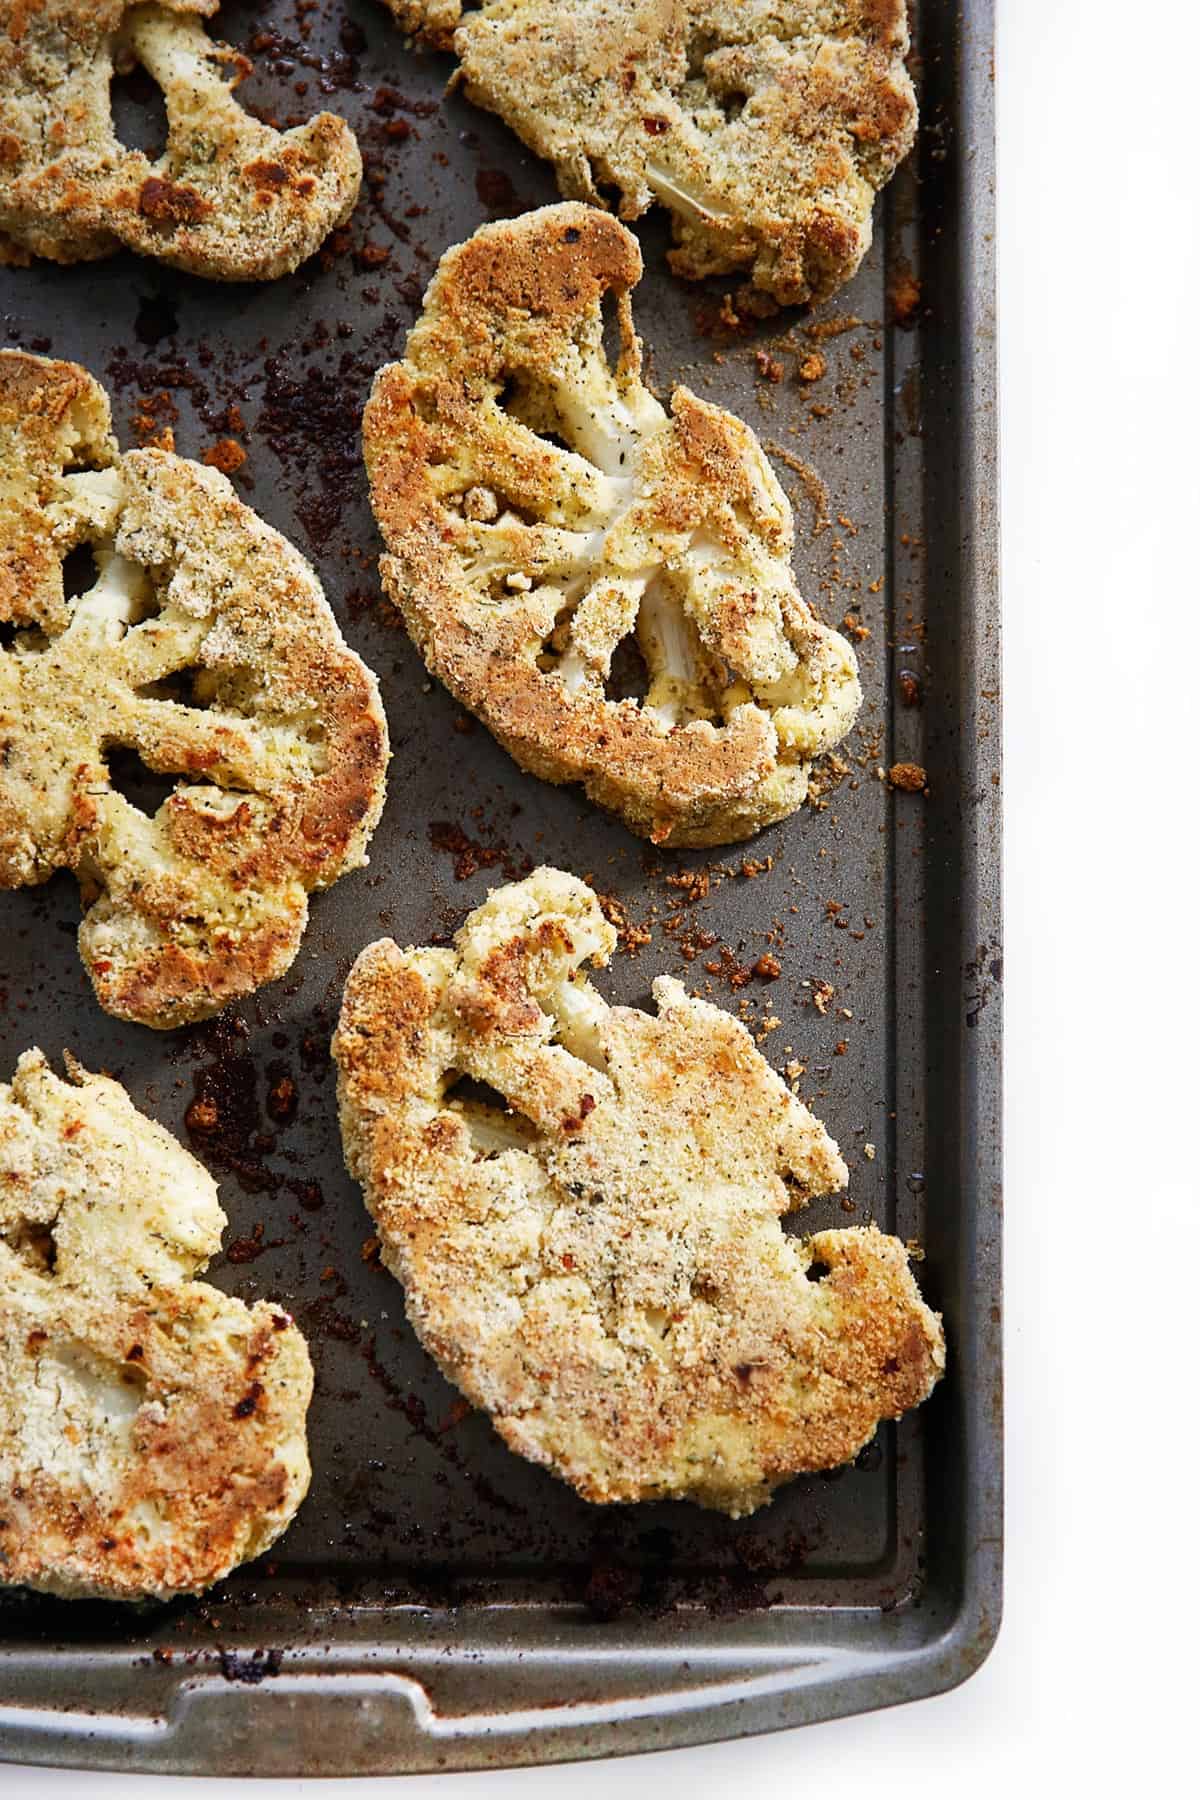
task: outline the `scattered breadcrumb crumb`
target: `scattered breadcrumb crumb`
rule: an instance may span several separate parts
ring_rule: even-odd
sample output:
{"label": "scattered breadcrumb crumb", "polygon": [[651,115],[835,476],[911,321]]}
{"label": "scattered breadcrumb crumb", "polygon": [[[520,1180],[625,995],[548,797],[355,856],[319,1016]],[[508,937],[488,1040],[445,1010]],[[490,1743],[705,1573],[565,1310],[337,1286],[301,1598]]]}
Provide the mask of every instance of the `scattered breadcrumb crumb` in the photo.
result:
{"label": "scattered breadcrumb crumb", "polygon": [[223,437],[204,450],[201,460],[204,464],[217,469],[223,474],[230,475],[240,469],[247,459],[247,453],[243,447],[230,437]]}

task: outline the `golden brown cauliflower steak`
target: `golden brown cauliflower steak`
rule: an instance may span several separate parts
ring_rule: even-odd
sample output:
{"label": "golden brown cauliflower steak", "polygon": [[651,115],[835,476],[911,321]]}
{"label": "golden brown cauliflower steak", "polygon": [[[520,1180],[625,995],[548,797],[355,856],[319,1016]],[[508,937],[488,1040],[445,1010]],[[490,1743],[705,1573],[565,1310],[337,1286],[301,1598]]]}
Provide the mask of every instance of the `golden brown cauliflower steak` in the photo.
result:
{"label": "golden brown cauliflower steak", "polygon": [[211,1177],[162,1127],[138,1113],[119,1084],[71,1066],[73,1082],[60,1081],[37,1050],[21,1056],[12,1085],[0,1084],[0,1580],[63,1595],[133,1600],[200,1591],[272,1544],[290,1522],[307,1490],[310,1472],[304,1429],[313,1375],[305,1342],[287,1314],[265,1301],[250,1307],[194,1279],[218,1250],[225,1221]]}
{"label": "golden brown cauliflower steak", "polygon": [[[76,872],[86,904],[79,947],[101,1005],[117,1015],[164,1029],[206,1016],[285,972],[296,955],[308,914],[308,893],[360,864],[383,802],[388,737],[375,679],[344,643],[312,569],[289,544],[241,503],[223,474],[157,450],[117,453],[104,390],[77,365],[0,351],[0,620],[17,629],[0,654],[0,888],[39,883],[61,867]],[[151,818],[114,786],[111,764],[132,751],[148,770],[180,780]],[[64,558],[85,545],[92,548],[97,578],[82,594],[65,591]]]}
{"label": "golden brown cauliflower steak", "polygon": [[[347,986],[334,1046],[346,1157],[378,1226],[385,1263],[405,1285],[408,1315],[424,1345],[518,1453],[552,1469],[594,1502],[686,1497],[737,1516],[755,1510],[792,1474],[844,1464],[871,1438],[878,1424],[925,1399],[945,1364],[940,1320],[921,1302],[902,1243],[871,1228],[823,1231],[804,1241],[785,1235],[780,1216],[846,1181],[837,1145],[767,1065],[743,1025],[663,976],[653,983],[658,1015],[604,1004],[580,971],[584,962],[606,963],[616,941],[592,891],[572,876],[547,868],[496,892],[466,920],[453,949],[407,949],[383,940],[361,953]],[[454,1082],[464,1076],[499,1091],[507,1108],[455,1097]]]}
{"label": "golden brown cauliflower steak", "polygon": [[[214,14],[219,0],[171,0],[131,6],[128,0],[0,0],[0,261],[27,263],[34,254],[63,264],[103,257],[124,246],[198,275],[231,280],[265,280],[297,268],[353,210],[361,182],[361,159],[354,135],[343,120],[327,112],[282,133],[244,112],[230,91],[251,67],[242,55],[208,38],[198,15]],[[117,140],[111,115],[110,86],[114,73],[139,63],[161,88],[169,122],[165,149],[155,160]]]}
{"label": "golden brown cauliflower steak", "polygon": [[746,270],[755,286],[785,305],[825,299],[854,275],[871,243],[873,201],[913,144],[917,104],[905,64],[909,43],[905,0],[485,0],[477,9],[454,0],[387,0],[406,26],[457,52],[467,97],[501,116],[530,148],[553,163],[564,196],[601,204],[602,190],[617,189],[621,218],[637,218],[656,200],[672,213],[676,246],[669,258],[677,274],[694,279]]}
{"label": "golden brown cauliflower steak", "polygon": [[[861,698],[853,650],[819,620],[798,593],[791,567],[791,509],[754,434],[742,421],[678,386],[668,414],[644,384],[628,296],[643,270],[636,239],[620,222],[592,208],[564,203],[482,230],[443,257],[402,362],[380,370],[364,418],[364,446],[377,518],[389,553],[380,561],[383,582],[429,667],[526,768],[552,782],[578,782],[637,833],[674,846],[732,842],[792,813],[804,800],[811,759],[838,742],[853,723]],[[645,699],[609,697],[615,657],[635,644],[648,676]],[[621,353],[615,371],[605,356],[603,304],[616,298]]]}

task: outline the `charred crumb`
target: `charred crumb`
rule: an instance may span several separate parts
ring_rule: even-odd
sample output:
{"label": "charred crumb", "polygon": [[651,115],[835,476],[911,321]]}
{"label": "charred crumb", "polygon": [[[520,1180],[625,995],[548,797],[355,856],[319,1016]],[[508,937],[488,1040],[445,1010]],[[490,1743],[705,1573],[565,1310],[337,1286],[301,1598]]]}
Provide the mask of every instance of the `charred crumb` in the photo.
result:
{"label": "charred crumb", "polygon": [[643,1582],[641,1572],[612,1562],[601,1562],[592,1567],[583,1589],[583,1602],[596,1620],[608,1622],[636,1606],[642,1598]]}
{"label": "charred crumb", "polygon": [[440,1421],[436,1427],[437,1433],[441,1436],[457,1428],[474,1410],[470,1402],[460,1396],[451,1406],[445,1418]]}
{"label": "charred crumb", "polygon": [[492,841],[472,836],[458,823],[444,820],[431,822],[428,828],[429,842],[434,849],[454,857],[454,878],[458,881],[468,880],[481,869],[500,868],[508,879],[514,879],[533,870],[533,860],[529,855],[511,846],[506,840],[492,837]]}
{"label": "charred crumb", "polygon": [[219,1650],[218,1657],[220,1672],[226,1681],[247,1685],[258,1685],[268,1678],[279,1673],[283,1665],[284,1651],[273,1648],[266,1651],[256,1650],[249,1656],[230,1650]]}
{"label": "charred crumb", "polygon": [[[188,393],[202,421],[214,428],[220,413],[213,408],[209,382],[181,358],[165,361],[138,357],[118,348],[108,359],[105,369],[111,388],[120,395],[134,389],[141,397],[166,393],[169,397],[180,392]],[[144,410],[146,403],[144,398],[137,402],[139,410]],[[172,423],[179,418],[176,410]]]}
{"label": "charred crumb", "polygon": [[313,1025],[302,1034],[299,1044],[299,1057],[301,1068],[314,1079],[315,1084],[321,1085],[327,1078],[332,1066],[329,1041],[332,1030],[332,1020],[329,1014],[319,1008],[313,1013]]}
{"label": "charred crumb", "polygon": [[[427,1443],[436,1448],[449,1465],[466,1474],[478,1498],[485,1504],[510,1515],[520,1515],[524,1510],[498,1492],[484,1476],[466,1463],[447,1434],[448,1428],[444,1423],[435,1424],[430,1419],[425,1401],[415,1392],[405,1390],[380,1359],[376,1334],[371,1334],[360,1342],[361,1353],[369,1374],[383,1392],[388,1408],[403,1414],[412,1430]],[[457,1423],[471,1411],[468,1407],[453,1423]]]}
{"label": "charred crumb", "polygon": [[258,1069],[243,1043],[244,1024],[240,1035],[231,1026],[211,1033],[208,1041],[217,1045],[217,1054],[193,1073],[193,1098],[185,1113],[184,1124],[195,1148],[210,1167],[232,1174],[246,1193],[277,1192],[285,1178],[268,1166],[264,1158],[276,1149],[276,1139],[260,1109]]}
{"label": "charred crumb", "polygon": [[663,930],[673,936],[680,954],[686,962],[694,962],[697,957],[719,944],[719,937],[716,932],[687,921],[681,915],[663,922]]}
{"label": "charred crumb", "polygon": [[737,337],[751,334],[757,329],[757,322],[751,313],[738,313],[733,294],[727,291],[715,299],[706,296],[696,302],[692,310],[693,326],[701,337],[714,337],[727,342]]}
{"label": "charred crumb", "polygon": [[524,210],[510,176],[504,170],[492,168],[479,168],[475,177],[475,190],[480,202],[495,216],[511,216]]}
{"label": "charred crumb", "polygon": [[267,1078],[270,1083],[266,1098],[266,1111],[276,1123],[287,1123],[295,1116],[298,1104],[298,1097],[296,1085],[286,1065],[272,1063],[267,1066]]}
{"label": "charred crumb", "polygon": [[689,869],[665,876],[666,886],[680,892],[685,904],[693,904],[709,895],[712,883],[712,872],[708,869]]}
{"label": "charred crumb", "polygon": [[133,432],[140,446],[160,448],[169,451],[174,448],[174,428],[179,422],[179,407],[169,391],[164,388],[152,394],[143,394],[138,397],[131,423]]}
{"label": "charred crumb", "polygon": [[357,1322],[338,1310],[331,1296],[322,1295],[318,1298],[299,1302],[297,1306],[305,1336],[311,1344],[332,1341],[354,1346],[362,1341],[362,1328]]}
{"label": "charred crumb", "polygon": [[[769,952],[762,955],[752,964],[741,962],[734,950],[727,945],[722,945],[717,956],[705,962],[703,966],[707,973],[725,982],[732,991],[738,991],[748,986],[753,978],[769,983],[779,979],[783,972],[782,965],[777,957]],[[773,1024],[768,1028],[773,1029],[778,1028]]]}
{"label": "charred crumb", "polygon": [[326,550],[350,508],[364,493],[358,424],[374,367],[345,351],[333,370],[310,363],[301,371],[281,356],[268,356],[258,429],[288,474],[307,476],[296,506],[297,516],[314,546]]}
{"label": "charred crumb", "polygon": [[265,1238],[265,1226],[261,1220],[256,1222],[249,1236],[245,1236],[230,1240],[224,1251],[226,1261],[234,1265],[243,1265],[254,1261],[269,1249],[279,1247],[283,1240],[268,1243]]}

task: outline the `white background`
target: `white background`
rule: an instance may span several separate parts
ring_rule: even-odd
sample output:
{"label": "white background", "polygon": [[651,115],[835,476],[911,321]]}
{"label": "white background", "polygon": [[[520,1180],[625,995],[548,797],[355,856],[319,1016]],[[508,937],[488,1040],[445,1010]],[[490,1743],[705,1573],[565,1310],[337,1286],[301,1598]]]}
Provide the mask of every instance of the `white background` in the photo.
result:
{"label": "white background", "polygon": [[[1007,1299],[1009,1480],[1006,1620],[990,1662],[957,1693],[895,1711],[759,1740],[601,1765],[407,1781],[222,1783],[221,1795],[361,1796],[391,1788],[410,1800],[531,1800],[564,1792],[588,1800],[619,1790],[630,1800],[675,1791],[776,1800],[820,1784],[842,1796],[970,1792],[973,1800],[1059,1788],[1175,1794],[1190,1788],[1196,1585],[1193,1389],[1200,1297],[1195,1271],[1198,981],[1196,947],[1197,722],[1200,718],[1200,380],[1200,211],[1195,144],[1200,102],[1200,7],[1192,0],[1001,0],[998,50],[1001,370],[1007,749]],[[210,1783],[0,1769],[2,1800],[180,1800]]]}

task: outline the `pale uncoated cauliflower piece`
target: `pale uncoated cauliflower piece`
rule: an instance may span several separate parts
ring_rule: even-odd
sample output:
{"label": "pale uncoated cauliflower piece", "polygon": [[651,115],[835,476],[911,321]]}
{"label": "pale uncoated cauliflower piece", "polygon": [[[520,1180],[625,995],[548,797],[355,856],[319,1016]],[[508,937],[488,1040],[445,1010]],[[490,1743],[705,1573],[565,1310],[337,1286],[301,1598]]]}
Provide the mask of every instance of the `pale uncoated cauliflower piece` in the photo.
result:
{"label": "pale uncoated cauliflower piece", "polygon": [[166,1131],[136,1110],[119,1084],[70,1064],[71,1082],[59,1080],[38,1050],[21,1056],[12,1085],[0,1084],[0,1580],[67,1596],[132,1600],[201,1591],[265,1549],[287,1528],[308,1488],[310,1472],[304,1429],[313,1375],[305,1342],[287,1314],[265,1301],[251,1307],[195,1279],[219,1249],[225,1220],[212,1178]]}
{"label": "pale uncoated cauliflower piece", "polygon": [[[886,1419],[924,1400],[945,1365],[940,1320],[921,1302],[902,1243],[871,1228],[823,1231],[804,1241],[784,1235],[780,1215],[846,1183],[846,1168],[826,1131],[770,1069],[741,1023],[662,976],[652,986],[659,1014],[605,1005],[580,968],[609,960],[616,938],[591,890],[573,877],[546,867],[490,896],[467,920],[451,949],[407,949],[383,940],[362,952],[348,982],[334,1045],[347,1166],[364,1187],[387,1265],[405,1286],[408,1315],[424,1345],[515,1451],[553,1470],[594,1502],[686,1497],[737,1516],[755,1510],[789,1476],[849,1461]],[[455,1097],[454,1082],[463,1075],[499,1091],[509,1109]]]}
{"label": "pale uncoated cauliflower piece", "polygon": [[[674,846],[736,841],[796,810],[806,795],[810,759],[842,739],[861,700],[853,650],[818,620],[797,591],[790,564],[793,530],[790,507],[754,434],[738,419],[678,386],[668,414],[643,384],[628,294],[643,268],[636,240],[620,222],[591,208],[566,203],[483,229],[443,257],[402,362],[379,371],[364,418],[364,446],[376,513],[389,554],[380,561],[383,582],[429,667],[525,767],[551,782],[577,782],[640,834]],[[633,633],[650,677],[645,700],[606,698],[614,650]],[[605,357],[603,301],[616,297],[622,349],[614,372]]]}
{"label": "pale uncoated cauliflower piece", "polygon": [[[204,1017],[286,971],[296,954],[307,917],[308,893],[360,864],[383,802],[388,735],[374,677],[344,643],[312,569],[294,549],[239,501],[224,475],[160,451],[116,452],[104,390],[77,365],[0,352],[0,619],[16,625],[15,641],[0,651],[0,888],[39,883],[61,867],[77,873],[86,904],[79,945],[100,1002],[110,1012],[161,1028]],[[181,780],[151,818],[115,788],[108,763],[123,746],[150,769]],[[66,597],[62,561],[70,550],[92,545],[98,576],[90,590]]]}
{"label": "pale uncoated cauliflower piece", "polygon": [[[343,120],[327,112],[283,133],[249,116],[232,96],[232,88],[251,67],[242,55],[209,39],[198,15],[213,15],[219,0],[171,0],[130,7],[127,0],[0,0],[0,261],[28,262],[31,254],[64,263],[101,258],[123,246],[199,275],[231,280],[268,280],[298,267],[353,210],[361,182],[361,159],[354,135]],[[114,72],[140,63],[162,90],[168,117],[167,146],[154,161],[118,142],[111,117],[110,86]]]}
{"label": "pale uncoated cauliflower piece", "polygon": [[422,23],[433,42],[456,49],[468,98],[500,115],[530,148],[553,163],[563,195],[602,204],[602,190],[616,188],[622,218],[636,218],[657,200],[672,213],[676,245],[670,259],[675,272],[692,279],[748,270],[752,283],[784,305],[825,299],[854,274],[871,243],[873,201],[913,144],[918,109],[904,61],[909,45],[905,0],[570,0],[486,0],[476,11],[450,0],[388,0],[410,30]]}

